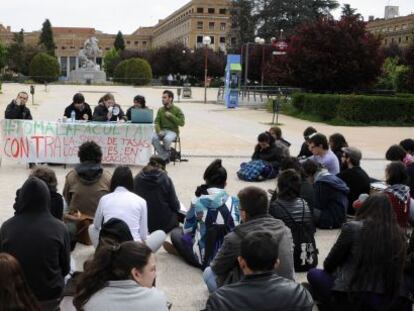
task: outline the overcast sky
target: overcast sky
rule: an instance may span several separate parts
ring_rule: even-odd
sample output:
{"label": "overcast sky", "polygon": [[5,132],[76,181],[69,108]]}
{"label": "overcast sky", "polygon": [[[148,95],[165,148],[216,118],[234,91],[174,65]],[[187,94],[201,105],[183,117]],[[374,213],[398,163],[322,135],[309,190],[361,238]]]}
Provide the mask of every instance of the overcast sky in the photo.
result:
{"label": "overcast sky", "polygon": [[[116,33],[119,29],[125,34],[130,34],[140,26],[151,26],[157,23],[158,19],[164,18],[190,0],[120,0],[116,1],[100,0],[22,0],[1,0],[0,9],[0,23],[11,27],[14,32],[22,28],[26,31],[39,30],[44,20],[49,18],[53,26],[92,27],[108,33]],[[366,18],[370,15],[377,17],[383,17],[385,4],[397,5],[400,7],[400,15],[406,15],[414,12],[414,0],[352,0],[344,1],[340,0],[339,3],[348,3]],[[333,15],[338,16],[341,10],[337,10]]]}

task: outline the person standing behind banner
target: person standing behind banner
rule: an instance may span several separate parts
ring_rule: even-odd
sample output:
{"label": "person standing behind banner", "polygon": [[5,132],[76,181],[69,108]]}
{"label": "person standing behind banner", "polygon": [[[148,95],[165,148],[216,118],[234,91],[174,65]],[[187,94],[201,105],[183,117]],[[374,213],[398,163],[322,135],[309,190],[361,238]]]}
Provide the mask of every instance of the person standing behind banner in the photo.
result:
{"label": "person standing behind banner", "polygon": [[169,162],[170,154],[170,148],[172,143],[177,137],[179,133],[179,126],[184,126],[185,122],[185,118],[180,108],[174,105],[173,104],[174,94],[168,90],[164,90],[162,97],[162,102],[163,106],[158,110],[157,115],[154,122],[156,132],[152,139],[152,143],[156,151],[161,158],[167,162]]}
{"label": "person standing behind banner", "polygon": [[32,116],[30,110],[26,105],[26,104],[28,100],[28,93],[27,93],[23,91],[18,93],[17,97],[6,107],[5,115],[5,119],[24,119],[31,120]]}
{"label": "person standing behind banner", "polygon": [[108,93],[101,97],[97,105],[95,108],[93,114],[93,121],[118,121],[122,122],[127,120],[127,119],[120,105],[115,103],[114,95]]}
{"label": "person standing behind banner", "polygon": [[71,118],[71,115],[72,111],[75,111],[75,120],[83,120],[85,121],[92,120],[92,111],[89,104],[86,103],[83,94],[79,93],[76,93],[73,97],[73,103],[66,107],[64,113],[64,117],[69,118],[67,119]]}
{"label": "person standing behind banner", "polygon": [[133,106],[127,109],[126,115],[128,120],[130,121],[131,119],[131,113],[132,109],[147,109],[146,104],[145,97],[140,95],[136,95],[133,100]]}

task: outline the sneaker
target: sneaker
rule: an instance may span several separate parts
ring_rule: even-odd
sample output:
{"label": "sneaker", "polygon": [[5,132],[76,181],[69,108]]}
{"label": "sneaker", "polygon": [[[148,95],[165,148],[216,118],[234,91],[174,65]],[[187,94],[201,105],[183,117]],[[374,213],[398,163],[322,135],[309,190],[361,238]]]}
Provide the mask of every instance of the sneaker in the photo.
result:
{"label": "sneaker", "polygon": [[163,247],[167,252],[168,253],[176,256],[180,256],[179,255],[177,250],[171,242],[166,241],[163,243]]}

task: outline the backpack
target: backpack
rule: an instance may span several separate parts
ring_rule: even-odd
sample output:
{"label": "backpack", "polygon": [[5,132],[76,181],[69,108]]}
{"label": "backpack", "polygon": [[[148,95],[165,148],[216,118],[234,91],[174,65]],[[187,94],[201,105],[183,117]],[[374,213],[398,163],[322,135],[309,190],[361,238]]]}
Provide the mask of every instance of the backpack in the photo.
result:
{"label": "backpack", "polygon": [[284,210],[286,214],[290,219],[293,225],[291,229],[292,234],[293,238],[294,248],[294,255],[293,253],[295,272],[305,272],[312,268],[316,267],[318,263],[318,251],[315,240],[314,235],[310,230],[304,223],[305,208],[305,204],[303,198],[302,200],[303,207],[302,214],[302,218],[301,222],[295,221],[291,215],[285,207],[278,201],[278,205]]}
{"label": "backpack", "polygon": [[246,163],[242,163],[238,172],[237,171],[237,175],[241,180],[248,181],[258,181],[266,179],[276,177],[273,171],[273,167],[268,163],[262,160],[253,160]]}

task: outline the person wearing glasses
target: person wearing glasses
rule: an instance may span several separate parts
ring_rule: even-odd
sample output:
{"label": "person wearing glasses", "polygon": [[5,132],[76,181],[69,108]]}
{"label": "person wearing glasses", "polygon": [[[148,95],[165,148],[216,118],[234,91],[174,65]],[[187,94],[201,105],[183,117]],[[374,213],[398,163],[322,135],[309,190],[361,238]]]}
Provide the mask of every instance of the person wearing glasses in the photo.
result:
{"label": "person wearing glasses", "polygon": [[7,106],[5,113],[5,119],[27,119],[31,120],[32,116],[30,110],[26,105],[26,104],[28,100],[28,93],[27,93],[23,91],[18,93],[18,94],[15,100],[14,98],[11,103]]}

